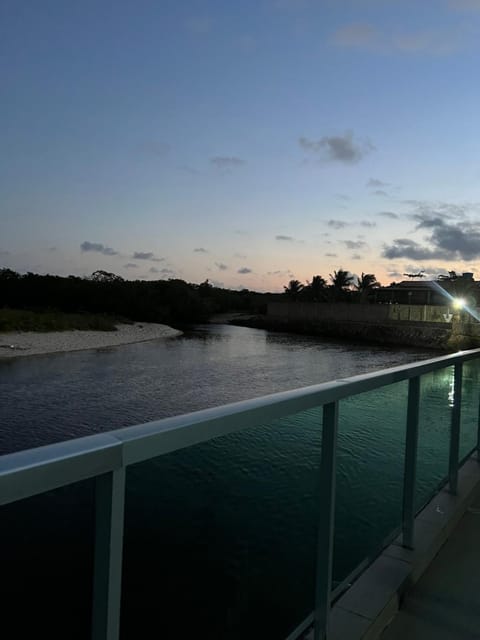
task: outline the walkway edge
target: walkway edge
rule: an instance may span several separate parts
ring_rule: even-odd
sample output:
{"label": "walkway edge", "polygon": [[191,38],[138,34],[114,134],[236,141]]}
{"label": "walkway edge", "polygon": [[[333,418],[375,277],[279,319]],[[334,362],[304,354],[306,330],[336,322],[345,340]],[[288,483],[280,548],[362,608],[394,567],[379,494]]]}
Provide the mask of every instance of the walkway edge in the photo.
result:
{"label": "walkway edge", "polygon": [[480,465],[475,454],[464,463],[459,471],[458,482],[458,494],[454,496],[445,488],[435,495],[415,519],[415,550],[404,549],[400,536],[367,568],[333,607],[328,640],[377,640],[395,616],[406,592],[418,581],[449,537],[463,515],[471,504],[480,494]]}

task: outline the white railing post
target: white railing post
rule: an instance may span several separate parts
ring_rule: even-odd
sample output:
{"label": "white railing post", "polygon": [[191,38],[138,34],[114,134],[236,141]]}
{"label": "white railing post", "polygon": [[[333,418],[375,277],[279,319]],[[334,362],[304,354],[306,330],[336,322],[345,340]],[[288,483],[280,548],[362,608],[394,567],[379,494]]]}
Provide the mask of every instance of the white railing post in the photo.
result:
{"label": "white railing post", "polygon": [[460,430],[461,413],[462,391],[463,363],[461,362],[454,364],[454,397],[451,418],[449,458],[449,489],[452,494],[456,495],[457,491],[459,458]]}
{"label": "white railing post", "polygon": [[120,631],[121,589],[123,546],[125,484],[125,466],[118,470],[96,477],[95,508],[95,538],[93,603],[92,610],[92,640],[119,640]]}
{"label": "white railing post", "polygon": [[404,468],[403,501],[402,534],[402,545],[413,550],[414,544],[415,497],[418,434],[420,393],[420,377],[414,377],[409,380],[407,414]]}
{"label": "white railing post", "polygon": [[323,406],[322,445],[320,471],[320,488],[319,523],[317,547],[316,584],[314,622],[314,640],[323,640],[328,637],[329,620],[331,604],[331,594],[334,536],[335,502],[336,474],[336,454],[338,423],[338,402],[332,402]]}

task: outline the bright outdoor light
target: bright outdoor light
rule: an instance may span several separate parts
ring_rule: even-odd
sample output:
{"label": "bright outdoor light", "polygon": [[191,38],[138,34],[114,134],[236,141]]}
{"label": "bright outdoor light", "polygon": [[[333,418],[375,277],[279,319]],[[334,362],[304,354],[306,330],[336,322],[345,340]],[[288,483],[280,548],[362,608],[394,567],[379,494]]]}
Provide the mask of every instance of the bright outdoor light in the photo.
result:
{"label": "bright outdoor light", "polygon": [[453,302],[453,304],[454,308],[458,309],[462,309],[466,304],[466,301],[462,298],[455,298]]}

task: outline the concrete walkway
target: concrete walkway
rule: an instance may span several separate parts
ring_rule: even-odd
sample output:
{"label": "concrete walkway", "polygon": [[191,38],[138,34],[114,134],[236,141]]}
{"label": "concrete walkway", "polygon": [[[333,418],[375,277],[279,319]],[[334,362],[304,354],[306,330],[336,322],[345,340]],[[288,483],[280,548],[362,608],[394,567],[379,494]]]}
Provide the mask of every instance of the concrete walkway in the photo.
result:
{"label": "concrete walkway", "polygon": [[480,640],[480,499],[477,499],[461,520],[426,572],[405,598],[400,610],[390,625],[381,636],[381,640]]}

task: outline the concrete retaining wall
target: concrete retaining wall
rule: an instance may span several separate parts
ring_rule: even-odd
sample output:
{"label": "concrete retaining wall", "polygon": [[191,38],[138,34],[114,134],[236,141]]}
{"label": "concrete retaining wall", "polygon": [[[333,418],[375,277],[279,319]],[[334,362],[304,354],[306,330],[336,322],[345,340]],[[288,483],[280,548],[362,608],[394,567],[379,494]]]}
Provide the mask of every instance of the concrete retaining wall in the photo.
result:
{"label": "concrete retaining wall", "polygon": [[389,344],[397,344],[447,350],[465,349],[480,346],[480,323],[465,312],[453,314],[447,306],[423,305],[323,303],[291,302],[276,302],[268,304],[268,311],[263,325],[265,328],[322,335],[338,338]]}

